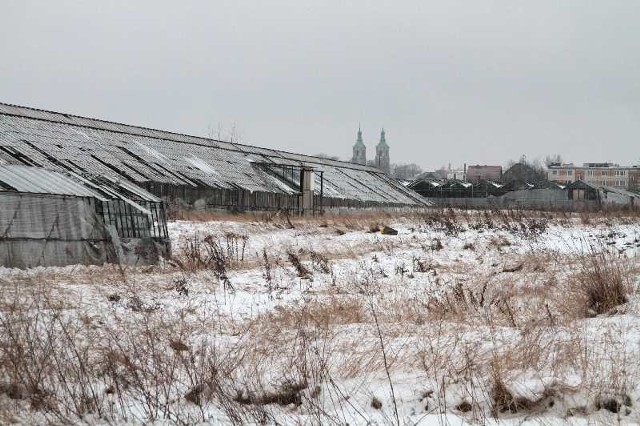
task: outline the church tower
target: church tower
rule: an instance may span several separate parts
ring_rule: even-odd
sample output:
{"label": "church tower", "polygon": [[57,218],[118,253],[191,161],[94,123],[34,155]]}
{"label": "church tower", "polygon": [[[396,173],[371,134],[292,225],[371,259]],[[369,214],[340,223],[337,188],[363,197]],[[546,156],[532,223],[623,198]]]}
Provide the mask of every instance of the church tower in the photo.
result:
{"label": "church tower", "polygon": [[390,166],[389,147],[386,142],[385,135],[385,131],[383,128],[381,131],[380,141],[376,147],[376,152],[375,163],[376,167],[383,171],[385,173],[389,175],[390,173]]}
{"label": "church tower", "polygon": [[366,147],[363,142],[362,133],[359,126],[357,136],[357,140],[353,148],[353,153],[352,162],[357,164],[366,165]]}

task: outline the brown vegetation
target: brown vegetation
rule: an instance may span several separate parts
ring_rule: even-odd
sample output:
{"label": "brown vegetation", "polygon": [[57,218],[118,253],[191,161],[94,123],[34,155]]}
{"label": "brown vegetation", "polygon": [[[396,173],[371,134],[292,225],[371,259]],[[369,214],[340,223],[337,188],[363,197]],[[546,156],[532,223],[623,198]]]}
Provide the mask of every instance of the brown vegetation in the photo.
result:
{"label": "brown vegetation", "polygon": [[[341,252],[288,246],[249,249],[252,238],[236,232],[187,236],[171,261],[153,268],[97,267],[16,274],[11,281],[0,282],[0,377],[0,420],[7,423],[19,415],[33,423],[152,422],[159,419],[178,424],[214,421],[222,415],[234,424],[273,423],[285,415],[294,419],[302,412],[316,423],[344,423],[347,411],[363,424],[378,414],[384,423],[397,423],[402,417],[396,404],[397,374],[407,371],[416,376],[416,401],[424,401],[425,413],[454,412],[480,422],[484,416],[532,414],[563,406],[562,415],[604,409],[624,416],[635,384],[629,371],[639,369],[637,353],[626,346],[627,335],[608,328],[585,331],[589,315],[618,315],[632,309],[634,279],[638,274],[637,261],[620,257],[601,247],[586,255],[536,253],[528,247],[553,224],[563,221],[583,222],[586,216],[511,211],[499,212],[468,212],[449,209],[401,216],[367,214],[316,218],[289,218],[293,232],[335,238],[335,229],[366,233],[371,223],[403,223],[415,229],[411,237],[367,235],[367,242]],[[256,269],[251,285],[264,289],[271,299],[296,291],[298,297],[245,316],[219,309],[232,305],[235,274]],[[530,373],[557,378],[532,396],[523,396],[514,391],[514,379]],[[478,229],[501,236],[470,242],[463,233]],[[585,408],[562,400],[563,393],[585,394]],[[393,396],[388,401],[366,387],[373,382]],[[565,379],[571,372],[579,372],[579,385]],[[462,258],[446,260],[456,246]],[[588,217],[589,223],[616,218]],[[300,278],[314,278],[306,289]],[[258,219],[273,223],[278,216]],[[345,384],[356,378],[357,386]],[[218,308],[205,310],[208,303]]]}

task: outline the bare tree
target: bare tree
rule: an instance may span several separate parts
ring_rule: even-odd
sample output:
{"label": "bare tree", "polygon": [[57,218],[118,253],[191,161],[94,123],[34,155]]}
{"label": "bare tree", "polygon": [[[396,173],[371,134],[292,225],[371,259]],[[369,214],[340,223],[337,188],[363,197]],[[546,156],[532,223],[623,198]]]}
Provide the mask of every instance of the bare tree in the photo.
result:
{"label": "bare tree", "polygon": [[241,141],[241,136],[237,126],[234,121],[229,127],[228,131],[223,124],[219,123],[215,126],[209,125],[208,130],[207,136],[212,139],[220,141],[232,142],[232,143]]}
{"label": "bare tree", "polygon": [[560,164],[564,163],[562,157],[558,154],[554,154],[556,155],[548,155],[545,157],[544,164],[548,167],[553,164]]}
{"label": "bare tree", "polygon": [[416,164],[413,163],[409,164],[392,164],[391,167],[392,172],[391,173],[392,176],[397,179],[410,180],[414,178],[418,175],[424,171]]}
{"label": "bare tree", "polygon": [[507,166],[502,178],[503,182],[515,180],[519,180],[527,182],[541,182],[547,179],[546,168],[540,158],[536,158],[533,160],[528,160],[526,155],[522,155],[518,161],[510,160],[507,162]]}

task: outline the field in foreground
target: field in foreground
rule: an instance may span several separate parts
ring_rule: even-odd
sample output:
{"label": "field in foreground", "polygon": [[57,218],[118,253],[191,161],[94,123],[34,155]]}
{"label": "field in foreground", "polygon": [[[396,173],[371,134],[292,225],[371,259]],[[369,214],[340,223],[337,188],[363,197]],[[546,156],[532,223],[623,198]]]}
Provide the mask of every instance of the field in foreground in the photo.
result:
{"label": "field in foreground", "polygon": [[[640,421],[640,256],[640,217],[620,215],[607,217],[510,212],[463,212],[446,210],[405,216],[365,215],[290,220],[280,217],[171,222],[174,257],[155,267],[74,267],[21,270],[0,269],[0,423],[175,424],[368,424],[632,424]],[[387,226],[399,231],[386,236]]]}

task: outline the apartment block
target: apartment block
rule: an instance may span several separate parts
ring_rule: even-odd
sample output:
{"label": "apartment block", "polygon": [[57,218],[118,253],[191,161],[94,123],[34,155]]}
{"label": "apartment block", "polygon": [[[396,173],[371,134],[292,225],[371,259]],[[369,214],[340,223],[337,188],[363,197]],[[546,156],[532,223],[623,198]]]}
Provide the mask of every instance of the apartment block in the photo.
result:
{"label": "apartment block", "polygon": [[582,181],[593,185],[635,190],[640,186],[640,166],[622,166],[612,163],[585,163],[581,166],[577,166],[571,163],[569,164],[551,164],[548,168],[548,180],[562,184],[569,184],[576,181]]}

